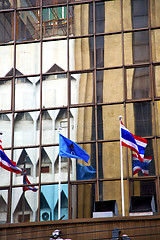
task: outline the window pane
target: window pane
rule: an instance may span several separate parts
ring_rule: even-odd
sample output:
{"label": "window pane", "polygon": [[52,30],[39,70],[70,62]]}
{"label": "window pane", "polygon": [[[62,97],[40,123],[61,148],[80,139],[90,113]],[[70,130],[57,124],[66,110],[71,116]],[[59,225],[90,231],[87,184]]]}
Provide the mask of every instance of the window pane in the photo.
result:
{"label": "window pane", "polygon": [[53,41],[43,42],[42,48],[43,47],[42,52],[43,58],[42,57],[43,68],[42,66],[43,73],[58,72],[62,72],[67,70],[67,41],[65,40],[62,40],[58,41]]}
{"label": "window pane", "polygon": [[158,165],[158,169],[156,169],[160,171],[160,139],[158,138],[156,142],[157,146],[157,151]]}
{"label": "window pane", "polygon": [[[37,148],[24,148],[22,149],[18,149],[14,150],[13,155],[13,159],[16,163],[19,168],[23,170],[26,170],[26,175],[27,175],[30,182],[34,184],[35,183],[39,182],[39,181],[38,177],[36,177],[36,165],[38,161],[39,157],[39,149]],[[19,174],[13,174],[13,185],[18,185],[23,184],[23,172],[21,175],[21,173]]]}
{"label": "window pane", "polygon": [[39,39],[40,37],[40,30],[39,15],[38,10],[31,10],[29,11],[21,11],[17,12],[17,30],[16,39],[21,41],[26,40],[32,40]]}
{"label": "window pane", "polygon": [[[58,212],[59,192],[58,185],[45,185],[41,187],[40,202],[40,221],[47,221],[54,220],[58,220]],[[60,192],[61,194],[61,208],[60,213],[61,211],[60,217],[63,217],[63,221],[64,219],[68,219],[68,185],[66,184],[61,184]]]}
{"label": "window pane", "polygon": [[[73,159],[74,163],[76,160],[76,165],[74,165],[75,169],[74,174],[74,178],[71,180],[83,180],[96,179],[97,174],[96,174],[96,147],[95,143],[91,144],[79,144],[79,145],[83,150],[87,152],[90,157],[88,163],[87,163],[83,160],[77,159],[79,160]],[[89,166],[93,167],[93,169],[89,169],[89,170],[93,171],[91,170],[95,171],[89,174],[87,171]]]}
{"label": "window pane", "polygon": [[104,67],[122,66],[122,39],[121,34],[116,34],[118,35],[110,35],[104,36]]}
{"label": "window pane", "polygon": [[38,7],[40,5],[40,1],[30,0],[31,1],[17,0],[17,6],[18,8],[31,7]]}
{"label": "window pane", "polygon": [[[71,199],[72,211],[71,216],[72,214],[72,219],[79,218],[92,218],[92,214],[94,210],[95,194],[96,189],[95,188],[95,184],[83,184],[79,185],[72,185],[71,192]],[[76,199],[75,197],[76,195]]]}
{"label": "window pane", "polygon": [[0,53],[2,57],[3,55],[3,61],[1,61],[0,68],[0,77],[6,77],[13,76],[13,66],[14,60],[13,62],[14,56],[13,52],[14,48],[11,44],[10,46],[0,46]]}
{"label": "window pane", "polygon": [[14,24],[13,17],[14,17],[13,12],[7,12],[9,13],[5,12],[7,13],[0,13],[0,27],[1,31],[0,38],[0,43],[4,43],[13,41],[14,35],[13,36],[14,32],[14,26],[13,22]]}
{"label": "window pane", "polygon": [[8,190],[0,190],[0,224],[4,224],[7,223],[7,217],[8,201]]}
{"label": "window pane", "polygon": [[[0,168],[0,173],[1,179],[0,186],[3,186],[8,185],[9,187],[10,183],[11,172],[6,170],[7,169],[5,169],[1,167]],[[11,151],[9,150],[4,150],[5,153],[9,159],[14,160],[12,159],[11,158]],[[3,141],[2,143],[2,148],[3,146]]]}
{"label": "window pane", "polygon": [[73,139],[74,136],[76,136],[73,132],[77,133],[77,139],[74,141],[90,141],[95,139],[95,109],[91,107],[85,107],[87,108],[82,107],[80,108],[75,108],[71,109],[70,122],[71,131],[70,133]]}
{"label": "window pane", "polygon": [[19,75],[40,74],[40,43],[28,43],[26,44],[18,44],[16,47],[16,74]]}
{"label": "window pane", "polygon": [[[67,84],[67,75],[65,74],[58,74],[56,75],[47,75],[43,77],[42,86],[42,104],[43,108],[51,107],[55,107],[66,106],[67,104],[67,95],[68,91]],[[56,69],[55,70],[56,72]]]}
{"label": "window pane", "polygon": [[148,25],[148,0],[144,0],[138,1],[140,0],[135,0],[130,2],[126,1],[123,2],[123,10],[124,28],[125,30],[141,28],[147,27]]}
{"label": "window pane", "polygon": [[[43,6],[50,5],[54,4],[55,6],[57,4],[57,0],[43,0],[42,3],[43,1]],[[64,0],[58,0],[58,4],[61,3],[65,3],[68,1]]]}
{"label": "window pane", "polygon": [[[70,8],[70,21],[74,21],[73,24],[73,33],[75,36],[84,35],[90,34],[93,33],[93,29],[91,28],[90,24],[93,24],[92,22],[90,23],[91,19],[92,9],[92,4],[82,4],[80,5],[74,5],[74,6]],[[74,18],[73,16],[74,14]],[[71,24],[70,25],[71,27]]]}
{"label": "window pane", "polygon": [[14,117],[14,146],[33,145],[39,143],[39,131],[35,129],[36,123],[38,116],[38,112],[18,112],[20,113],[16,113]]}
{"label": "window pane", "polygon": [[159,0],[151,0],[150,9],[151,7],[151,25],[152,27],[156,27],[160,25],[159,10]]}
{"label": "window pane", "polygon": [[152,38],[152,54],[153,62],[159,62],[160,60],[160,54],[156,54],[159,52],[160,52],[160,43],[159,45],[160,39],[160,30],[158,29],[156,30],[152,30],[151,36]]}
{"label": "window pane", "polygon": [[[41,181],[42,183],[53,182],[59,182],[59,161],[61,161],[61,182],[67,181],[68,179],[68,158],[62,157],[61,156],[59,160],[59,147],[57,146],[53,147],[45,147],[41,148]],[[75,159],[70,159],[70,178],[73,179],[76,173],[75,171],[76,163]],[[36,164],[36,176],[38,177],[39,175],[39,158]]]}
{"label": "window pane", "polygon": [[[114,102],[123,101],[123,74],[122,69],[115,69],[111,70],[97,71],[97,76],[96,74],[97,80],[97,101],[100,102]],[[118,90],[118,91],[116,90],[117,88]]]}
{"label": "window pane", "polygon": [[2,138],[2,146],[3,148],[10,147],[11,147],[12,126],[12,114],[8,114],[2,113],[0,115],[0,123],[1,129],[0,131],[3,133]]}
{"label": "window pane", "polygon": [[137,136],[142,137],[148,136],[152,136],[152,135],[154,124],[152,124],[152,110],[151,103],[149,102],[136,102],[138,103],[128,104],[126,105],[127,121],[127,127],[131,132]]}
{"label": "window pane", "polygon": [[142,31],[140,32],[133,32],[132,37],[133,54],[133,62],[135,63],[144,62],[148,62],[149,60],[149,32],[147,31]]}
{"label": "window pane", "polygon": [[144,62],[149,62],[149,32],[147,31],[140,31],[142,32],[125,33],[124,36],[124,58],[125,64],[130,64]]}
{"label": "window pane", "polygon": [[0,9],[8,9],[13,8],[13,0],[4,0],[0,2]]}
{"label": "window pane", "polygon": [[145,212],[146,216],[148,214],[154,215],[157,211],[156,190],[156,184],[153,180],[149,181],[148,180],[144,181],[142,180],[140,181],[134,181],[130,183],[131,194],[130,203],[130,215],[141,215],[141,212]]}
{"label": "window pane", "polygon": [[119,131],[119,116],[122,116],[123,118],[121,119],[124,119],[123,115],[123,110],[124,112],[123,105],[119,104],[116,105],[98,106],[97,111],[98,129],[98,139],[108,140],[115,139],[119,139],[120,134]]}
{"label": "window pane", "polygon": [[144,68],[127,69],[126,73],[127,77],[127,99],[137,99],[146,98],[150,97],[150,81],[149,68],[147,67],[142,67]]}
{"label": "window pane", "polygon": [[135,160],[132,156],[132,151],[129,155],[129,163],[130,175],[135,177],[148,176],[152,176],[156,174],[156,170],[157,168],[155,166],[156,161],[155,160],[155,146],[154,141],[149,139],[148,141],[147,139],[147,146],[145,150],[144,161],[144,163],[140,164],[140,161]]}
{"label": "window pane", "polygon": [[155,66],[154,68],[155,82],[155,93],[156,97],[159,97],[160,95],[160,66]]}
{"label": "window pane", "polygon": [[0,110],[10,110],[11,108],[11,92],[12,80],[10,79],[11,80],[7,79],[0,79]]}
{"label": "window pane", "polygon": [[80,70],[89,69],[93,67],[93,61],[94,57],[93,50],[93,38],[91,37],[89,38],[81,38],[73,39],[69,40],[69,54],[70,54],[69,58],[70,70]]}
{"label": "window pane", "polygon": [[39,90],[39,77],[20,77],[15,79],[15,108],[16,110],[29,109],[39,108],[40,102],[40,98],[37,97],[40,95]]}
{"label": "window pane", "polygon": [[[140,180],[142,181],[135,181],[131,182],[131,187],[130,185],[131,192],[131,196],[143,196],[152,195],[156,196],[156,189],[155,182],[151,180],[152,181],[144,181]],[[156,201],[156,198],[155,199]]]}
{"label": "window pane", "polygon": [[[114,210],[117,210],[113,213],[116,214],[118,210],[118,215],[120,216],[122,215],[122,211],[121,194],[121,182],[119,181],[107,181],[105,182],[100,182],[99,186],[100,194],[100,200],[106,201],[115,200],[117,205],[117,207],[118,209],[115,208]],[[128,181],[124,181],[124,190],[125,208],[126,214],[127,214],[129,209],[128,205],[129,205],[128,199],[127,182]]]}
{"label": "window pane", "polygon": [[83,73],[79,74],[72,74],[70,78],[71,86],[71,104],[91,103],[93,102],[93,73]]}
{"label": "window pane", "polygon": [[[119,178],[121,177],[121,173],[120,156],[120,149],[118,152],[119,146],[119,142],[110,142],[106,143],[99,143],[98,146],[98,155],[99,173],[99,177],[100,179],[107,178]],[[124,163],[126,162],[125,155],[126,154],[123,154],[124,176],[125,178],[127,174],[126,164]],[[123,148],[124,153],[125,153],[125,148]],[[114,175],[113,173],[114,171]]]}
{"label": "window pane", "polygon": [[22,187],[18,188],[14,188],[12,191],[12,200],[11,217],[11,221],[12,223],[25,222],[34,222],[38,220],[37,218],[38,214],[37,215],[38,207],[38,191],[36,192],[31,191],[27,191],[23,193],[23,191]]}
{"label": "window pane", "polygon": [[154,110],[155,108],[155,112],[156,126],[156,135],[160,136],[160,101],[156,101],[155,103],[155,107]]}
{"label": "window pane", "polygon": [[45,8],[42,11],[43,30],[43,38],[49,38],[53,36],[59,36],[57,37],[63,36],[67,36],[67,7],[65,6],[61,6],[63,7]]}
{"label": "window pane", "polygon": [[[103,12],[105,9],[105,32],[112,32],[121,31],[121,1],[117,0],[113,0],[115,1],[105,1],[104,4],[104,8]],[[104,17],[104,12],[101,16],[101,18]],[[103,2],[101,7],[103,8]],[[97,25],[99,24],[97,21]],[[98,2],[97,4],[99,5]],[[99,9],[98,10],[99,12]]]}

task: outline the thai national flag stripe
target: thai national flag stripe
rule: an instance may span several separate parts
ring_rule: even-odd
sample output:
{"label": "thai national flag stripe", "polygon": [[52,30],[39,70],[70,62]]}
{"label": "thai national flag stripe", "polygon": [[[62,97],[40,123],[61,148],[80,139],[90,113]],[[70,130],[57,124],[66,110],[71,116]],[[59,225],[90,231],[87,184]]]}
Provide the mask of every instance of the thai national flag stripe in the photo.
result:
{"label": "thai national flag stripe", "polygon": [[137,172],[138,174],[138,171],[142,171],[143,174],[147,176],[149,175],[149,163],[151,162],[152,158],[153,157],[145,157],[143,158],[143,162],[139,161],[138,156],[136,154],[132,154],[132,158],[133,162],[132,161],[133,167],[133,174],[134,176]]}
{"label": "thai national flag stripe", "polygon": [[125,146],[136,152],[140,161],[143,161],[144,153],[145,153],[145,149],[147,145],[147,140],[143,138],[133,135],[135,134],[130,133],[128,129],[124,126],[122,122],[121,123],[121,142],[122,146]]}
{"label": "thai national flag stripe", "polygon": [[146,170],[141,168],[137,166],[133,167],[133,175],[134,175],[140,171],[142,171],[142,173],[146,176],[150,175],[149,174],[149,170]]}
{"label": "thai national flag stripe", "polygon": [[16,166],[16,163],[10,160],[1,148],[0,149],[0,166],[5,169],[11,172],[17,173],[21,173],[22,171],[21,169]]}
{"label": "thai national flag stripe", "polygon": [[[38,189],[32,186],[25,186],[24,188],[23,186],[23,191],[31,190],[35,192],[38,190]],[[27,176],[26,173],[24,173],[23,178],[23,184],[31,184],[30,181],[29,181]]]}

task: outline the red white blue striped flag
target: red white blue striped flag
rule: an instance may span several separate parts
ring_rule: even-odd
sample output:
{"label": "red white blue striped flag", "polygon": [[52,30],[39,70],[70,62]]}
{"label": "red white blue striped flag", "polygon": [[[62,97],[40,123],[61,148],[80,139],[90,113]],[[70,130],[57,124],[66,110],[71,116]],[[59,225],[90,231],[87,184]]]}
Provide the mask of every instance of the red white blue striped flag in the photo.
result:
{"label": "red white blue striped flag", "polygon": [[129,148],[137,154],[138,158],[142,163],[143,161],[144,156],[146,145],[147,147],[147,140],[143,138],[137,136],[133,134],[126,128],[122,122],[121,123],[121,142],[122,146],[128,147]]}

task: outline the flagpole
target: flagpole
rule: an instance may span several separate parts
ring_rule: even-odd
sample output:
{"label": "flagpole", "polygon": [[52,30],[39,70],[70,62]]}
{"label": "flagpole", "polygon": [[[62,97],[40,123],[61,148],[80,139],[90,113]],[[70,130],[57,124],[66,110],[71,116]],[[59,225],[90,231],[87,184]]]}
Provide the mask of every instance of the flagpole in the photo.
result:
{"label": "flagpole", "polygon": [[[59,183],[58,192],[59,196],[58,207],[58,221],[61,217],[61,156],[59,156]],[[63,129],[59,128],[58,131],[59,135],[61,133],[59,132]]]}
{"label": "flagpole", "polygon": [[122,116],[119,116],[120,130],[120,156],[121,170],[121,188],[122,202],[122,216],[125,216],[125,212],[124,199],[124,189],[123,174],[123,155],[122,151],[121,136],[121,124]]}
{"label": "flagpole", "polygon": [[[23,187],[23,192],[22,196],[23,194],[22,201],[22,222],[24,222],[24,218],[25,206],[25,192]],[[24,164],[23,169],[23,177],[25,173],[25,169],[26,159],[24,159],[23,164]]]}

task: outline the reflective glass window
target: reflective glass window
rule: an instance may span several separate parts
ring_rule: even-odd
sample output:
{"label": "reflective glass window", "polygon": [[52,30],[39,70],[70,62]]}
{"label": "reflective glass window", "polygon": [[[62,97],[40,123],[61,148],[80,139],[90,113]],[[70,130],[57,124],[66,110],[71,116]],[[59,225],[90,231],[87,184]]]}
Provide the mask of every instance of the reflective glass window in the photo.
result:
{"label": "reflective glass window", "polygon": [[70,109],[70,131],[71,136],[73,136],[72,139],[74,138],[76,142],[77,141],[88,141],[95,140],[95,111],[94,107],[79,107],[81,108],[76,108]]}
{"label": "reflective glass window", "polygon": [[0,2],[0,9],[8,9],[13,8],[13,1],[15,0],[4,0]]}
{"label": "reflective glass window", "polygon": [[[35,183],[39,182],[39,180],[36,175],[36,165],[38,161],[39,157],[39,149],[37,148],[23,148],[19,149],[15,149],[13,153],[13,159],[16,163],[18,168],[22,169],[22,171],[27,171],[26,172],[26,174],[30,182],[34,184]],[[22,173],[16,174],[13,175],[13,183],[14,185],[18,185],[23,184],[23,172]]]}
{"label": "reflective glass window", "polygon": [[122,119],[124,119],[123,110],[123,105],[121,104],[116,104],[114,105],[98,106],[97,110],[98,132],[98,139],[108,140],[115,139],[119,139],[119,116],[122,116]]}
{"label": "reflective glass window", "polygon": [[0,190],[0,223],[3,224],[7,223],[7,217],[8,201],[8,191],[6,190]]}
{"label": "reflective glass window", "polygon": [[0,13],[0,27],[1,31],[0,38],[0,43],[8,43],[12,41],[13,41],[14,35],[14,26],[13,22],[14,24],[13,17],[14,17],[13,12],[5,12],[3,13],[4,12]]}
{"label": "reflective glass window", "polygon": [[0,46],[0,53],[2,57],[3,55],[3,61],[1,61],[0,68],[0,77],[6,77],[13,76],[13,72],[14,58],[14,46],[12,45],[8,45],[10,46]]}
{"label": "reflective glass window", "polygon": [[93,73],[80,73],[78,74],[72,74],[70,78],[71,90],[71,104],[91,103],[94,101],[93,96]]}
{"label": "reflective glass window", "polygon": [[127,82],[127,99],[136,99],[147,98],[151,96],[150,83],[150,77],[149,68],[147,67],[140,67],[142,68],[128,69],[126,70]]}
{"label": "reflective glass window", "polygon": [[136,102],[134,103],[128,104],[126,105],[127,121],[127,126],[130,131],[134,134],[141,137],[150,136],[152,136],[154,129],[154,124],[152,124],[152,107],[150,102]]}
{"label": "reflective glass window", "polygon": [[31,0],[29,1],[20,0],[16,0],[17,2],[17,7],[19,8],[32,7],[36,7],[40,6],[40,1]]}
{"label": "reflective glass window", "polygon": [[[43,38],[49,38],[55,36],[59,37],[62,36],[67,36],[67,7],[65,6],[61,6],[63,7],[45,8],[42,11],[43,30]],[[72,24],[71,21],[70,24]]]}
{"label": "reflective glass window", "polygon": [[89,69],[93,67],[94,52],[93,49],[94,46],[92,37],[88,38],[82,38],[70,39],[69,42],[69,64],[70,70],[80,70]]}
{"label": "reflective glass window", "polygon": [[67,69],[67,41],[65,40],[60,40],[58,41],[51,41],[43,42],[42,47],[42,69],[43,73],[60,72],[66,71]]}
{"label": "reflective glass window", "polygon": [[[42,78],[42,104],[43,108],[52,107],[57,107],[66,106],[67,104],[67,95],[68,91],[67,82],[67,75],[65,74],[59,74],[55,75],[47,75]],[[55,65],[55,70],[56,72],[59,68],[54,63],[53,69]],[[40,84],[40,83],[41,82],[37,83]],[[57,70],[56,69],[57,67]]]}
{"label": "reflective glass window", "polygon": [[39,14],[38,10],[32,10],[28,11],[21,11],[17,12],[17,26],[16,37],[17,41],[32,40],[39,39],[40,37],[40,29]]}
{"label": "reflective glass window", "polygon": [[12,114],[10,113],[0,113],[0,120],[1,130],[0,130],[2,134],[2,138],[1,136],[2,142],[2,146],[3,148],[10,147],[11,147],[11,142],[12,126]]}
{"label": "reflective glass window", "polygon": [[22,75],[39,74],[40,72],[40,43],[29,43],[25,44],[18,44],[16,47],[16,75]]}
{"label": "reflective glass window", "polygon": [[60,217],[63,217],[63,221],[64,219],[68,219],[68,185],[66,184],[61,184],[60,190],[58,187],[59,187],[57,183],[56,185],[44,185],[41,187],[40,200],[40,221],[44,221],[57,220],[59,219],[59,213],[58,209],[59,203],[59,190],[60,192],[61,204],[60,213]]}
{"label": "reflective glass window", "polygon": [[[95,198],[95,193],[96,189],[95,184],[82,184],[78,185],[72,185],[71,190],[71,194],[72,204],[71,202],[72,210],[72,219],[79,218],[91,218],[92,216],[94,206]],[[74,197],[77,196],[76,198]]]}
{"label": "reflective glass window", "polygon": [[[104,67],[122,66],[122,38],[121,34],[117,34],[115,35],[108,35],[104,36],[104,47],[100,47],[95,51],[101,51],[98,56],[102,56],[100,58],[101,60],[103,57],[103,50],[104,52]],[[101,37],[99,37],[97,38],[96,39],[97,45]],[[102,50],[99,50],[100,49]],[[99,61],[98,62],[99,64]]]}
{"label": "reflective glass window", "polygon": [[37,77],[25,77],[21,76],[23,77],[17,77],[15,80],[15,108],[16,110],[27,109],[32,109],[39,108],[40,102],[39,93],[39,89],[38,82],[39,78]]}
{"label": "reflective glass window", "polygon": [[[112,70],[97,71],[96,77],[96,81],[97,87],[96,86],[97,92],[97,102],[114,102],[123,101],[123,74],[122,69],[110,69]],[[118,91],[115,89],[119,89]],[[117,80],[118,78],[118,82]]]}
{"label": "reflective glass window", "polygon": [[11,108],[11,93],[12,79],[0,79],[0,109],[3,110],[10,110]]}
{"label": "reflective glass window", "polygon": [[33,145],[39,143],[39,131],[35,127],[37,123],[38,116],[38,112],[19,112],[14,114],[14,144],[15,146],[19,146],[28,145],[26,146]]}
{"label": "reflective glass window", "polygon": [[23,188],[21,187],[12,189],[12,200],[11,217],[11,221],[12,223],[27,222],[33,222],[37,221],[38,211],[38,192],[28,191],[23,192]]}

